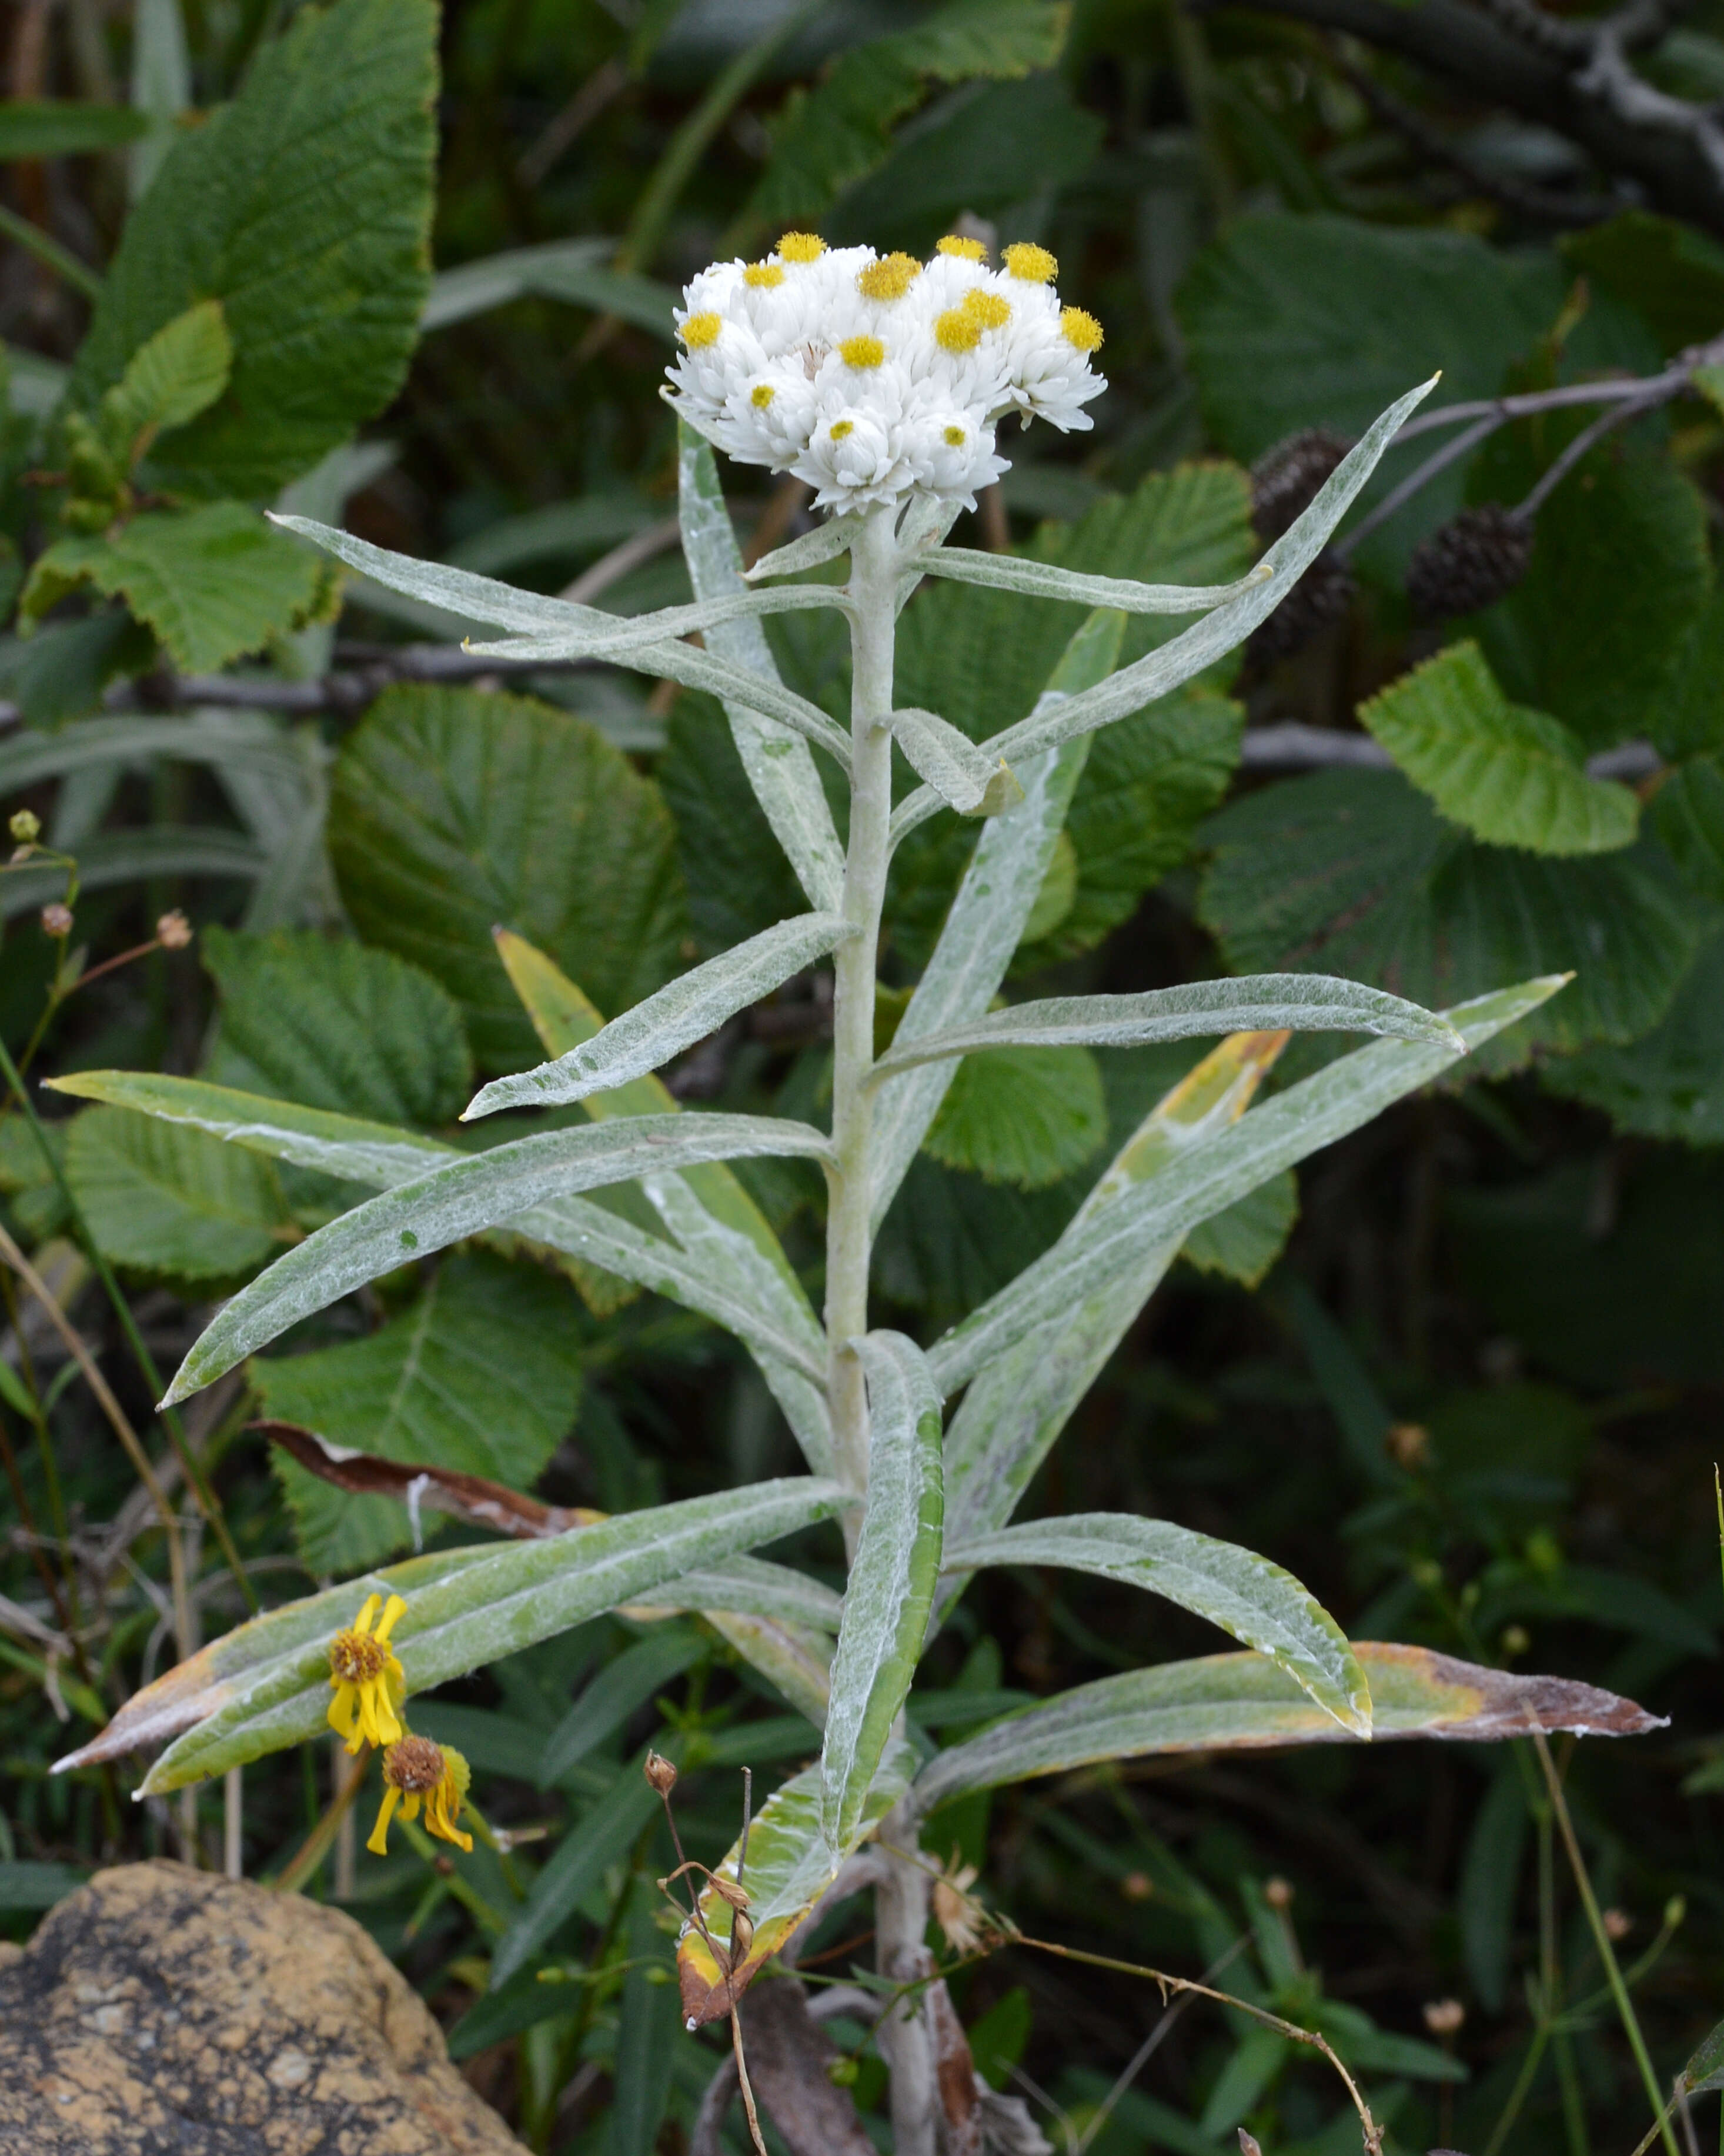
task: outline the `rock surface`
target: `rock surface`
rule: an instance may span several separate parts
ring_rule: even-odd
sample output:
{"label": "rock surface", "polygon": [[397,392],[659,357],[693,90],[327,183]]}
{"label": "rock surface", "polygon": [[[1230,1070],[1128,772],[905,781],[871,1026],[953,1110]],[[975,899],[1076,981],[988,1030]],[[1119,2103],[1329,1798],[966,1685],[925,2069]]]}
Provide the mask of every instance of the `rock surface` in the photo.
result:
{"label": "rock surface", "polygon": [[0,2156],[520,2156],[520,2144],[449,2065],[440,2032],[424,2005],[355,1922],[328,1907],[162,1861],[105,1871],[52,1911],[23,1953],[0,1954]]}

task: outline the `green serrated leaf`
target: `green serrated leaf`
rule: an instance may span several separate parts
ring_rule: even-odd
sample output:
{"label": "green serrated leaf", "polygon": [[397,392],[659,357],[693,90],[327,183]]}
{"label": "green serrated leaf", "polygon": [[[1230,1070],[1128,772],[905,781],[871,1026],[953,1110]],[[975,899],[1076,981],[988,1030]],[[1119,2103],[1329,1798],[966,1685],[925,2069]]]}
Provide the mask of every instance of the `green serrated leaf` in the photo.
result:
{"label": "green serrated leaf", "polygon": [[1186,1237],[1179,1255],[1201,1272],[1220,1275],[1255,1290],[1266,1276],[1285,1248],[1299,1214],[1299,1187],[1296,1173],[1289,1168],[1199,1224]]}
{"label": "green serrated leaf", "polygon": [[[575,1313],[567,1288],[549,1275],[479,1253],[450,1258],[408,1309],[367,1337],[295,1356],[255,1361],[249,1372],[265,1415],[302,1424],[332,1442],[410,1464],[427,1464],[493,1478],[518,1490],[530,1489],[572,1423],[581,1384]],[[378,1563],[408,1546],[415,1537],[407,1509],[391,1499],[346,1493],[278,1453],[274,1459],[307,1570],[317,1576],[347,1573]]]}
{"label": "green serrated leaf", "polygon": [[257,515],[235,502],[218,502],[186,511],[151,511],[132,520],[111,536],[60,539],[37,561],[20,603],[21,619],[32,621],[80,584],[89,583],[106,597],[123,598],[134,616],[149,625],[181,671],[208,674],[293,627],[316,603],[321,582],[316,559],[271,531]]}
{"label": "green serrated leaf", "polygon": [[1595,1040],[1628,1041],[1658,1021],[1675,992],[1705,922],[1701,911],[1685,896],[1662,853],[1645,840],[1608,855],[1559,860],[1476,844],[1440,820],[1433,808],[1398,773],[1326,772],[1271,786],[1229,807],[1207,827],[1215,853],[1201,891],[1200,911],[1239,971],[1293,965],[1373,982],[1435,1009],[1514,977],[1574,970],[1574,985],[1486,1060],[1493,1066],[1542,1041],[1568,1050]]}
{"label": "green serrated leaf", "polygon": [[1715,932],[1703,946],[1661,1021],[1626,1046],[1597,1045],[1546,1065],[1540,1076],[1546,1090],[1603,1110],[1619,1130],[1642,1137],[1679,1140],[1695,1146],[1724,1146],[1724,935]]}
{"label": "green serrated leaf", "polygon": [[1011,1047],[966,1057],[958,1065],[923,1145],[942,1164],[1029,1189],[1054,1183],[1089,1160],[1106,1140],[1107,1116],[1100,1072],[1087,1050],[1070,1048]]}
{"label": "green serrated leaf", "polygon": [[120,1109],[97,1108],[78,1116],[70,1127],[66,1158],[67,1176],[99,1248],[111,1261],[137,1270],[189,1281],[225,1281],[244,1276],[279,1252],[291,1230],[285,1199],[273,1169],[256,1156],[192,1129],[171,1126]]}
{"label": "green serrated leaf", "polygon": [[1724,750],[1689,757],[1667,774],[1654,798],[1653,818],[1655,828],[1686,883],[1696,892],[1708,900],[1724,901]]}
{"label": "green serrated leaf", "polygon": [[1724,249],[1695,228],[1644,210],[1633,210],[1583,231],[1562,234],[1557,244],[1562,259],[1599,291],[1609,293],[1635,309],[1652,324],[1665,352],[1672,355],[1716,335],[1724,316]]}
{"label": "green serrated leaf", "polygon": [[72,408],[90,410],[151,336],[201,300],[221,301],[235,354],[228,390],[217,403],[158,448],[150,464],[157,485],[194,495],[267,499],[387,404],[401,383],[427,291],[434,145],[437,14],[428,0],[341,0],[331,8],[300,13],[282,36],[263,45],[237,98],[176,138],[126,225],[72,375]]}
{"label": "green serrated leaf", "polygon": [[213,403],[225,389],[232,369],[233,347],[219,300],[204,300],[192,306],[146,340],[133,354],[120,382],[102,398],[102,426],[112,447],[128,461],[146,449],[156,434],[186,424]]}
{"label": "green serrated leaf", "polygon": [[885,158],[893,126],[919,103],[926,85],[983,77],[1018,77],[1054,63],[1064,41],[1070,8],[1044,0],[951,0],[921,24],[845,52],[815,90],[794,94],[775,126],[772,156],[749,205],[750,219],[768,223],[816,219],[842,190],[863,178]]}
{"label": "green serrated leaf", "polygon": [[470,1090],[471,1065],[458,1010],[447,993],[424,973],[387,952],[305,931],[239,935],[214,925],[200,939],[200,952],[221,996],[221,1037],[208,1074],[213,1082],[381,1122],[434,1125],[457,1116]]}
{"label": "green serrated leaf", "polygon": [[530,939],[580,983],[602,1010],[626,1010],[669,978],[681,952],[683,909],[672,826],[657,789],[591,724],[546,705],[517,696],[412,687],[387,691],[346,742],[332,776],[329,844],[344,901],[363,939],[417,963],[455,996],[481,1065],[510,1070],[536,1060],[535,1037],[495,952],[491,930],[500,923]]}
{"label": "green serrated leaf", "polygon": [[1466,640],[1439,653],[1359,707],[1360,721],[1444,815],[1488,843],[1552,855],[1610,851],[1632,843],[1638,825],[1639,802],[1628,787],[1586,776],[1582,744],[1559,721],[1506,700],[1475,642]]}

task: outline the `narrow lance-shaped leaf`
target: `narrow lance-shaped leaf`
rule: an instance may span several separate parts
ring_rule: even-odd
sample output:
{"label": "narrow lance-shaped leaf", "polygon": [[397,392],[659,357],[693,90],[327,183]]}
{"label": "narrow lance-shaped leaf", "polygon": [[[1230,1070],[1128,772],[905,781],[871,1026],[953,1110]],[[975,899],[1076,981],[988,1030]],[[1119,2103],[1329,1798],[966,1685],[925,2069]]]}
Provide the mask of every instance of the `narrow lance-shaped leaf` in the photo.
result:
{"label": "narrow lance-shaped leaf", "polygon": [[853,1343],[867,1377],[871,1435],[867,1501],[846,1588],[844,1612],[834,1661],[822,1768],[821,1828],[829,1848],[841,1854],[852,1845],[867,1795],[920,1659],[941,1561],[942,1512],[940,1400],[920,1350],[902,1335],[880,1331]]}
{"label": "narrow lance-shaped leaf", "polygon": [[948,1394],[1031,1328],[1069,1312],[1137,1260],[1152,1245],[1181,1241],[1192,1228],[1276,1174],[1374,1117],[1385,1106],[1438,1075],[1455,1060],[1537,1007],[1564,984],[1567,976],[1549,976],[1465,1004],[1446,1014],[1465,1043],[1465,1050],[1399,1040],[1380,1040],[1347,1056],[1269,1101],[1206,1146],[1183,1155],[1153,1180],[1121,1193],[1117,1201],[1090,1217],[1080,1216],[1047,1253],[929,1351],[936,1380]]}
{"label": "narrow lance-shaped leaf", "polygon": [[[711,1884],[700,1896],[700,1922],[685,1922],[679,1936],[676,1956],[685,2024],[690,2030],[726,2015],[767,1961],[777,1952],[836,1876],[844,1855],[831,1849],[823,1830],[822,1769],[816,1764],[777,1790],[751,1825],[745,1871],[740,1870],[741,1843],[734,1844],[716,1871],[716,1880],[731,1887],[740,1884],[748,1898],[752,1935],[745,1953],[731,1965],[730,1951],[734,1913],[729,1901]],[[916,1758],[906,1743],[891,1744],[862,1804],[851,1846],[866,1838],[906,1793]],[[709,1942],[725,1957],[725,1967],[714,1958]]]}
{"label": "narrow lance-shaped leaf", "polygon": [[[726,696],[725,711],[746,776],[813,907],[829,913],[841,911],[845,861],[819,777],[805,741],[771,717],[763,717],[747,696]],[[699,598],[716,598],[742,588],[740,553],[711,448],[679,424],[679,501],[684,550],[693,589]],[[760,621],[744,619],[719,625],[706,640],[710,654],[738,670],[777,686],[779,677]]]}
{"label": "narrow lance-shaped leaf", "polygon": [[[449,1146],[411,1132],[187,1079],[124,1071],[90,1071],[45,1082],[64,1092],[115,1105],[211,1134],[252,1151],[372,1188],[394,1188],[421,1178],[431,1168],[472,1158]],[[578,1196],[539,1205],[501,1224],[503,1230],[589,1262],[697,1310],[731,1331],[812,1393],[824,1369],[824,1341],[800,1291],[759,1294],[770,1268],[738,1261],[732,1248],[728,1267],[680,1250]]]}
{"label": "narrow lance-shaped leaf", "polygon": [[1018,1004],[888,1050],[874,1069],[875,1083],[922,1064],[999,1047],[1023,1045],[1130,1046],[1215,1033],[1293,1030],[1357,1031],[1439,1044],[1458,1050],[1462,1045],[1446,1019],[1403,998],[1351,982],[1321,975],[1278,974],[1193,983],[1136,994],[1063,998]]}
{"label": "narrow lance-shaped leaf", "polygon": [[[1064,1425],[1178,1253],[1177,1242],[1152,1242],[1090,1296],[1029,1332],[977,1372],[948,1429],[945,1450],[948,1530],[953,1539],[966,1540],[1004,1525]],[[1241,1116],[1285,1042],[1285,1033],[1235,1034],[1216,1048],[1152,1109],[1090,1194],[1073,1226],[1091,1220],[1125,1192],[1159,1173],[1184,1151],[1207,1142]],[[942,1593],[948,1595],[962,1581],[949,1570]]]}
{"label": "narrow lance-shaped leaf", "polygon": [[[1365,484],[1398,429],[1434,384],[1435,377],[1390,405],[1342,460],[1300,519],[1269,549],[1258,566],[1273,573],[1211,612],[1195,626],[1097,685],[1055,706],[1044,707],[982,744],[984,752],[1018,766],[1023,757],[1124,718],[1172,690],[1244,640],[1298,582]],[[940,801],[930,789],[921,789],[901,803],[892,818],[895,838],[936,812]]]}
{"label": "narrow lance-shaped leaf", "polygon": [[794,574],[822,565],[849,551],[863,519],[855,516],[834,515],[816,524],[811,530],[761,557],[751,567],[739,571],[743,583],[752,585],[769,578]]}
{"label": "narrow lance-shaped leaf", "polygon": [[[648,1602],[654,1589],[829,1517],[849,1500],[836,1484],[798,1476],[634,1513],[546,1540],[508,1543],[444,1574],[413,1594],[393,1635],[409,1695],[448,1681],[620,1605]],[[342,1593],[315,1598],[320,1627],[296,1651],[285,1651],[233,1685],[232,1697],[179,1738],[155,1765],[144,1786],[150,1794],[178,1787],[315,1735],[325,1726],[329,1700],[328,1640],[357,1611],[366,1583],[350,1583],[341,1617],[331,1605]],[[252,1628],[243,1626],[220,1644],[228,1649]]]}
{"label": "narrow lance-shaped leaf", "polygon": [[617,1087],[653,1071],[781,985],[857,932],[839,915],[812,914],[779,923],[679,978],[603,1028],[589,1040],[530,1070],[494,1081],[480,1090],[463,1114],[469,1122],[511,1106],[565,1105]]}
{"label": "narrow lance-shaped leaf", "polygon": [[536,1135],[434,1168],[413,1182],[372,1198],[319,1230],[270,1267],[229,1301],[188,1353],[165,1399],[168,1405],[196,1392],[300,1319],[399,1265],[587,1189],[633,1180],[655,1169],[747,1156],[829,1158],[829,1141],[809,1127],[777,1118],[703,1115],[636,1118]]}
{"label": "narrow lance-shaped leaf", "polygon": [[1254,1552],[1163,1522],[1128,1515],[1090,1513],[1065,1516],[1008,1527],[947,1548],[945,1568],[963,1573],[990,1565],[1048,1565],[1077,1570],[1156,1593],[1205,1618],[1266,1657],[1353,1735],[1371,1735],[1373,1704],[1364,1676],[1341,1629],[1296,1578]]}
{"label": "narrow lance-shaped leaf", "polygon": [[[899,1026],[894,1045],[904,1045],[985,1014],[1007,971],[1039,890],[1088,753],[1088,742],[1080,741],[1034,758],[1017,773],[1027,798],[1017,807],[986,824],[931,956]],[[952,1066],[936,1064],[896,1084],[880,1096],[874,1113],[872,1222],[876,1230],[938,1111],[952,1077]],[[1057,700],[1106,676],[1117,659],[1124,616],[1111,612],[1094,614],[1079,629],[1055,669],[1043,701]]]}
{"label": "narrow lance-shaped leaf", "polygon": [[[833,1457],[830,1419],[824,1390],[825,1336],[772,1229],[732,1172],[721,1163],[707,1163],[680,1173],[659,1172],[642,1178],[642,1190],[712,1296],[729,1307],[739,1303],[755,1315],[751,1327],[720,1315],[714,1303],[700,1305],[746,1341],[815,1473],[829,1472]],[[560,1056],[597,1036],[603,1020],[583,993],[546,955],[508,931],[498,931],[497,950],[546,1049]],[[645,1076],[587,1100],[587,1112],[594,1117],[678,1111],[679,1103],[655,1077]],[[788,1358],[772,1343],[781,1338],[798,1349]]]}
{"label": "narrow lance-shaped leaf", "polygon": [[910,706],[891,712],[890,731],[913,768],[960,814],[979,818],[996,816],[1025,798],[1023,788],[1003,760],[988,758],[960,730],[931,711]]}
{"label": "narrow lance-shaped leaf", "polygon": [[[525,591],[459,567],[400,555],[308,518],[276,516],[279,522],[384,586],[469,619],[484,620],[519,633],[520,641],[509,655],[523,660],[554,655],[535,648],[532,639],[556,639],[584,633],[603,634],[618,619],[565,601]],[[849,738],[820,708],[769,680],[672,637],[613,655],[619,663],[727,696],[772,716],[827,749],[846,771],[849,767]]]}
{"label": "narrow lance-shaped leaf", "polygon": [[[961,1794],[1108,1760],[1152,1755],[1357,1741],[1261,1655],[1233,1654],[1163,1665],[1098,1681],[1049,1699],[938,1755],[916,1779],[911,1801],[921,1815]],[[1640,1734],[1661,1724],[1634,1702],[1585,1684],[1483,1668],[1414,1645],[1360,1642],[1354,1645],[1373,1698],[1375,1741],[1403,1737],[1491,1742],[1526,1734],[1532,1728],[1612,1736]]]}
{"label": "narrow lance-shaped leaf", "polygon": [[1034,597],[1155,616],[1204,611],[1244,595],[1273,579],[1274,564],[1260,562],[1243,578],[1225,585],[1205,587],[1145,583],[1133,580],[1078,573],[1054,565],[1005,554],[940,547],[915,558],[921,572],[974,585],[1004,589]]}

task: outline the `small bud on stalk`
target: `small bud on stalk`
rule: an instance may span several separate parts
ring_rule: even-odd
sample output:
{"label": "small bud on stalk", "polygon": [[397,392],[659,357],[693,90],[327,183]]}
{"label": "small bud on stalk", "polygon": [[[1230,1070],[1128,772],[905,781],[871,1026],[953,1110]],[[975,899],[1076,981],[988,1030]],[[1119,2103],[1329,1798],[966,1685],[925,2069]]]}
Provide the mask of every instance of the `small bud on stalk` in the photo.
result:
{"label": "small bud on stalk", "polygon": [[39,819],[32,811],[27,808],[16,811],[9,820],[8,829],[14,841],[25,845],[32,844],[39,838],[41,829]]}
{"label": "small bud on stalk", "polygon": [[63,940],[69,936],[74,926],[74,916],[70,909],[63,903],[52,902],[42,907],[40,917],[41,927],[45,934],[56,940]]}
{"label": "small bud on stalk", "polygon": [[650,1787],[663,1799],[668,1799],[676,1784],[678,1779],[678,1770],[672,1762],[655,1752],[649,1752],[644,1767],[644,1777]]}
{"label": "small bud on stalk", "polygon": [[192,940],[193,932],[184,913],[177,909],[160,916],[156,924],[156,940],[163,948],[172,951],[187,947]]}

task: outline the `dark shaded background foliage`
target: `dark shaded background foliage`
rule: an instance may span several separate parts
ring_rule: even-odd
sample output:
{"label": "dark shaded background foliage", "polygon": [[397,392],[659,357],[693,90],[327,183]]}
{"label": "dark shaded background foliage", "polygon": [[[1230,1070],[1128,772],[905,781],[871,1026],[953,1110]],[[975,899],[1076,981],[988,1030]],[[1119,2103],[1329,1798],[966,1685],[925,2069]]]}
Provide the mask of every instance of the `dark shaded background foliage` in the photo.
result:
{"label": "dark shaded background foliage", "polygon": [[[1074,818],[1070,893],[1019,965],[1111,989],[1157,985],[1227,964],[1323,963],[1423,995],[1578,963],[1582,977],[1498,1076],[1403,1106],[1314,1163],[1243,1253],[1194,1251],[1115,1359],[1048,1467],[1048,1502],[1161,1513],[1272,1553],[1297,1571],[1357,1637],[1402,1637],[1631,1692],[1671,1720],[1668,1732],[1574,1753],[1568,1787],[1602,1897],[1624,1915],[1630,1960],[1686,1912],[1637,1990],[1655,2058],[1667,2076],[1718,2013],[1724,1968],[1716,1809],[1724,1768],[1711,1466],[1724,1383],[1724,638],[1712,593],[1724,439],[1714,401],[1695,396],[1597,450],[1542,512],[1527,580],[1462,625],[1509,695],[1555,716],[1588,752],[1649,739],[1665,761],[1633,850],[1578,861],[1469,839],[1393,771],[1237,772],[1239,716],[1351,730],[1358,703],[1430,654],[1402,580],[1414,543],[1467,501],[1515,502],[1573,432],[1551,418],[1506,429],[1362,547],[1345,618],[1099,749]],[[715,254],[808,221],[835,239],[925,248],[962,213],[1056,249],[1069,295],[1108,329],[1096,431],[1011,444],[1017,459],[980,536],[1056,551],[1075,566],[1207,578],[1242,557],[1257,455],[1310,424],[1353,427],[1432,363],[1447,396],[1486,396],[1668,357],[1724,328],[1724,213],[1664,120],[1615,131],[1558,90],[1588,18],[1434,0],[1401,11],[1302,0],[1271,11],[1080,4],[1065,34],[1019,7],[1054,65],[932,64],[903,34],[931,11],[859,0],[803,10],[674,0],[478,0],[446,13],[434,260],[603,234],[592,260],[678,284]],[[306,720],[251,718],[304,774],[151,753],[60,777],[13,762],[8,807],[26,804],[87,865],[74,937],[92,963],[180,903],[204,932],[80,992],[53,1020],[46,1065],[198,1068],[257,1091],[429,1126],[531,1050],[485,932],[500,917],[542,944],[608,1009],[795,903],[715,716],[625,677],[546,678],[548,704],[403,687]],[[1402,2144],[1499,2133],[1547,1984],[1582,2004],[1539,2060],[1507,2146],[1631,2146],[1645,2121],[1526,1760],[1460,1746],[1129,1765],[954,1809],[951,1844],[1029,1930],[1193,1972],[1244,1938],[1228,1981],[1317,2012],[1347,2004],[1352,2045]],[[295,1590],[403,1545],[399,1510],[273,1471],[241,1425],[255,1404],[404,1457],[425,1450],[567,1500],[622,1508],[788,1464],[782,1434],[752,1373],[695,1321],[474,1254],[402,1276],[194,1418],[193,1433],[260,1592]],[[547,1963],[573,1988],[528,1988],[541,2019],[468,2023],[474,2072],[539,2147],[680,2145],[710,2056],[675,2031],[649,1880],[654,1830],[605,1809],[635,1745],[772,1710],[695,1628],[643,1665],[630,1630],[608,1621],[461,1688],[426,1725],[469,1745],[496,1822],[586,1837],[594,1864]],[[565,284],[437,328],[365,438],[388,446],[345,473],[351,527],[380,542],[555,588],[674,510],[651,287]],[[880,1257],[881,1293],[922,1327],[1004,1277],[1070,1210],[1115,1133],[1184,1067],[1178,1055],[1056,1062],[972,1091],[918,1164]],[[91,1864],[183,1845],[92,1775],[44,1779],[73,1719],[111,1707],[163,1653],[160,1536],[138,1528],[131,1581],[116,1574],[89,1669],[0,1625],[0,1926],[22,1935]],[[78,1117],[66,1144],[72,1185],[159,1362],[174,1360],[202,1308],[339,1198],[305,1178],[223,1166],[113,1110]],[[1205,1650],[1201,1627],[1144,1599],[1054,1575],[992,1576],[961,1605],[928,1727],[1146,1659]],[[62,1517],[88,1559],[134,1479],[9,1276],[6,1595],[52,1618],[18,1501],[58,1578]],[[1224,2018],[1192,2013],[1106,2127],[1105,2149],[1224,2148],[1242,2119],[1266,2147],[1348,2146],[1331,2084]],[[1161,2010],[1150,1988],[1016,1951],[964,1980],[979,2061],[1016,2064],[1079,2126]],[[509,1865],[362,1860],[352,1906],[451,2023],[474,2007],[483,1958],[532,1882],[537,1843]],[[117,680],[141,739],[175,711],[174,675],[146,628],[64,605],[36,642],[6,645],[11,721],[0,756],[90,716]],[[1065,631],[1028,629],[976,592],[925,593],[906,619],[918,700],[987,731],[1028,703]],[[97,0],[12,0],[3,33],[17,99],[124,102],[134,24]],[[80,1320],[141,1424],[146,1393],[15,1110],[0,1123],[0,1183],[18,1240],[76,1283]],[[684,1071],[685,1091],[738,1105],[818,1102],[818,988],[732,1031]],[[104,264],[125,217],[124,148],[6,167],[11,212]],[[367,385],[336,394],[302,450],[181,455],[181,492],[259,501],[370,417],[398,376],[385,332]],[[85,300],[16,244],[0,277],[14,383],[81,341]],[[1643,23],[1637,64],[1697,114],[1724,93],[1724,18],[1715,5]],[[283,28],[260,0],[204,0],[187,18],[192,102],[232,95],[250,56]],[[14,421],[6,451],[6,526],[19,571],[53,539],[62,441]],[[301,1840],[327,1768],[287,1759],[247,1779],[248,1871],[267,1876]],[[17,1054],[43,1004],[57,947],[35,925],[53,880],[13,880],[0,1026]],[[601,1664],[619,1672],[616,1725],[546,1791],[535,1787],[545,1733]],[[895,978],[912,979],[959,856],[908,850],[894,897]],[[334,662],[357,668],[413,635],[450,633],[350,589]],[[1444,2089],[1388,2038],[1424,2035],[1422,2008],[1459,1998],[1466,2015],[1447,2041],[1470,2079]],[[257,677],[315,679],[331,663],[278,593]],[[685,1833],[714,1856],[734,1819],[731,1777],[685,1782]],[[839,661],[817,630],[778,639],[786,670],[825,701],[842,694]],[[752,1178],[811,1263],[815,1192],[790,1174]],[[628,610],[685,591],[674,551],[608,584]],[[404,1356],[429,1342],[444,1389],[389,1420]],[[798,511],[756,474],[726,475],[744,520]],[[206,1537],[207,1629],[237,1611]],[[752,49],[752,72],[712,111],[721,71]],[[1034,1158],[1000,1149],[1034,1107]]]}

